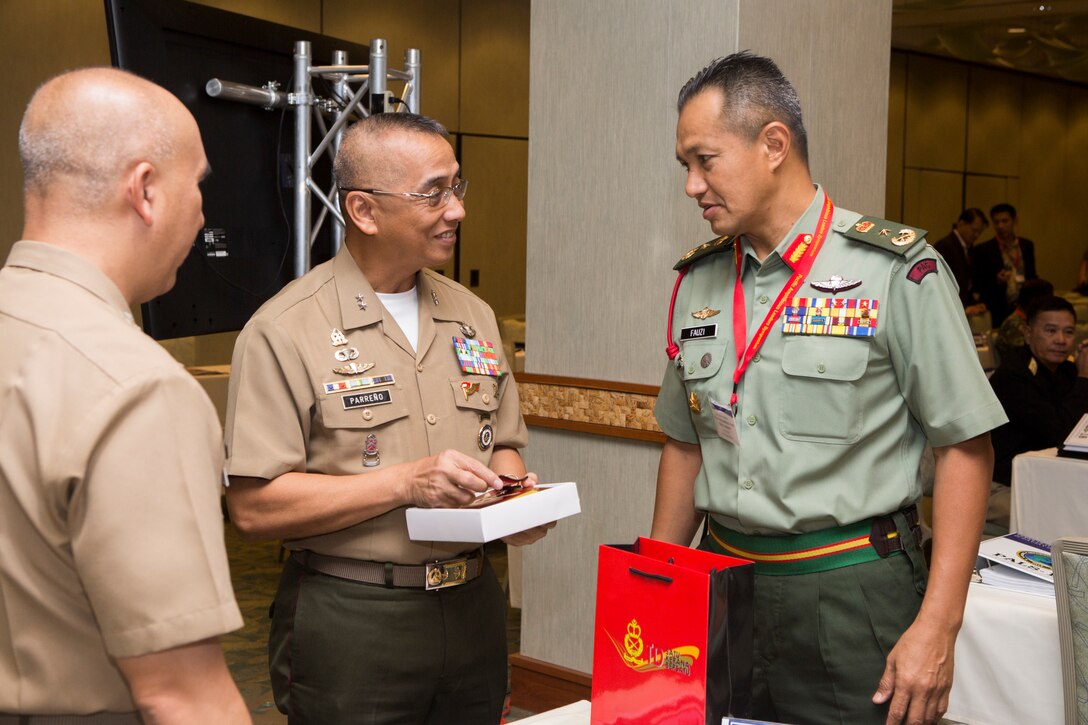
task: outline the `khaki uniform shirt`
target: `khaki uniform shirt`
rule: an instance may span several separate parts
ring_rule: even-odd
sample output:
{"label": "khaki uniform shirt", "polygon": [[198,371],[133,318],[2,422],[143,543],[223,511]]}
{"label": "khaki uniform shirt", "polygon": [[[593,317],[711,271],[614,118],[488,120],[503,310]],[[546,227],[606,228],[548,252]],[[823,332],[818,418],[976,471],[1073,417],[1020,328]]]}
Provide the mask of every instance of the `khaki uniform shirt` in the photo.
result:
{"label": "khaki uniform shirt", "polygon": [[[784,334],[779,318],[740,383],[736,420],[740,441],[739,448],[717,436],[711,399],[728,406],[737,356],[733,336],[733,293],[737,270],[732,248],[695,260],[683,281],[674,309],[673,334],[679,340],[681,328],[717,323],[716,336],[680,342],[683,367],[668,363],[654,413],[663,431],[673,439],[701,445],[702,466],[695,483],[695,503],[726,527],[748,534],[800,533],[848,524],[895,511],[920,499],[919,462],[925,443],[943,447],[985,433],[1007,419],[984,376],[950,272],[940,255],[923,242],[894,251],[845,237],[861,215],[836,208],[830,231],[798,296],[876,299],[879,311],[875,337]],[[749,341],[793,272],[781,258],[798,234],[814,232],[825,195],[819,186],[813,202],[775,250],[760,263],[743,238],[743,283]],[[860,286],[834,295],[814,289],[810,283],[834,276],[861,281]],[[706,306],[721,313],[701,322],[691,315]],[[915,271],[934,270],[913,281],[907,275],[922,260],[931,260]],[[694,413],[688,402],[692,392],[699,398],[702,412]]]}
{"label": "khaki uniform shirt", "polygon": [[126,684],[110,660],[166,650],[240,628],[242,620],[233,596],[225,552],[220,497],[223,451],[216,413],[197,382],[158,345],[135,326],[117,286],[89,263],[55,246],[23,240],[14,247],[0,276],[0,567],[0,713],[82,713],[135,710]]}
{"label": "khaki uniform shirt", "polygon": [[[238,339],[233,360],[226,421],[229,475],[273,479],[289,471],[338,475],[359,474],[455,449],[488,464],[495,446],[519,448],[527,443],[527,432],[519,410],[517,391],[502,351],[497,323],[491,308],[461,286],[427,269],[418,273],[419,329],[416,352],[383,306],[345,247],[332,259],[288,286],[254,314]],[[474,547],[466,543],[409,541],[403,506],[340,531],[286,542],[287,547],[357,559],[412,564],[449,558]],[[503,375],[493,376],[462,372],[452,338],[471,338],[494,343]],[[326,393],[326,384],[392,374],[394,383]],[[334,356],[338,351],[357,349],[356,364],[374,364],[361,374],[337,374],[333,369],[348,364]],[[364,450],[371,434],[380,462],[376,467],[364,467]],[[485,424],[493,428],[493,444],[482,451],[478,437]],[[333,329],[344,334],[347,344],[333,345]],[[467,395],[462,383],[479,388]]]}

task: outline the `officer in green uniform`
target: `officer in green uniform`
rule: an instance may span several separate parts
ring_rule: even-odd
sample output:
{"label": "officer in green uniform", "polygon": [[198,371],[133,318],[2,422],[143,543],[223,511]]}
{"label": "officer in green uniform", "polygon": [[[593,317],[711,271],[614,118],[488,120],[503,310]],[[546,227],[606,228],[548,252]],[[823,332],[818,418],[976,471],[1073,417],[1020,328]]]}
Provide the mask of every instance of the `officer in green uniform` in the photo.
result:
{"label": "officer in green uniform", "polygon": [[[694,249],[682,258],[670,318],[668,362],[655,412],[667,439],[659,468],[652,537],[686,545],[707,519],[702,547],[756,561],[755,717],[793,723],[936,722],[947,707],[955,642],[984,516],[993,458],[988,432],[1006,419],[981,370],[949,270],[920,230],[836,208],[823,189],[812,182],[807,163],[807,140],[795,91],[773,61],[743,52],[711,63],[685,85],[680,94],[676,154],[687,173],[686,188],[719,238]],[[927,441],[937,455],[932,572],[928,574],[916,541],[919,458]]]}

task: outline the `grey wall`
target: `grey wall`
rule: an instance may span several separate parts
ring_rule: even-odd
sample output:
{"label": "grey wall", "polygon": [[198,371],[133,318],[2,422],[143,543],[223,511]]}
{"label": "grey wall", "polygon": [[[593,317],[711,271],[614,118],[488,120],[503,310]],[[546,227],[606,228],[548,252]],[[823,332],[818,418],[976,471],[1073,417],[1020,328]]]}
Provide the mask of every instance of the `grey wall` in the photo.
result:
{"label": "grey wall", "polygon": [[[876,214],[883,212],[891,4],[888,0],[625,0],[549,0],[532,4],[527,281],[527,368],[529,372],[658,385],[664,368],[664,329],[674,261],[687,249],[712,237],[694,202],[683,195],[683,176],[675,158],[675,97],[682,84],[711,59],[745,48],[774,56],[799,89],[809,131],[813,173],[840,206]],[[522,645],[524,655],[587,672],[591,670],[597,544],[629,542],[650,529],[658,446],[608,438],[534,429],[527,461],[546,480],[577,480],[584,505],[581,517],[561,523],[544,542],[525,551]]]}

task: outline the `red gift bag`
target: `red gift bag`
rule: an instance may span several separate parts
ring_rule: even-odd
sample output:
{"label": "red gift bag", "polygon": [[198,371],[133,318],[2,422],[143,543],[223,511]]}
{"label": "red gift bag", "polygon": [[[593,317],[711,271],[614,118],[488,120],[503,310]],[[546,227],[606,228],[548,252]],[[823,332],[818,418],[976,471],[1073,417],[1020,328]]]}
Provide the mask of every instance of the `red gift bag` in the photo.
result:
{"label": "red gift bag", "polygon": [[592,684],[591,722],[595,725],[650,725],[655,723],[720,725],[725,715],[748,716],[751,697],[754,568],[752,562],[640,537],[633,546],[602,545],[599,550]]}

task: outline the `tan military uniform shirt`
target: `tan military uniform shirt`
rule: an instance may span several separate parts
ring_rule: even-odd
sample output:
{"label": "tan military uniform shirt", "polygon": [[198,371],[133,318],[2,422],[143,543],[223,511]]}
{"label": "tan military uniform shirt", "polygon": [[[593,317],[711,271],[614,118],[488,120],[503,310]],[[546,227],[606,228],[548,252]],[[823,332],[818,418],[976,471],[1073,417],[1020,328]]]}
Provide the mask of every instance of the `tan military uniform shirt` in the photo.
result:
{"label": "tan military uniform shirt", "polygon": [[0,689],[0,713],[82,713],[135,710],[127,687],[111,659],[161,651],[234,630],[243,623],[230,586],[219,501],[223,451],[215,411],[198,384],[159,346],[135,326],[117,286],[89,263],[55,246],[25,240],[15,245],[0,276]]}
{"label": "tan military uniform shirt", "polygon": [[[227,415],[228,474],[270,480],[290,471],[342,475],[359,474],[455,449],[488,464],[495,446],[522,448],[528,437],[519,409],[517,390],[503,353],[496,321],[492,309],[461,286],[427,269],[416,277],[419,303],[419,335],[415,353],[345,248],[337,256],[286,287],[255,314],[238,339],[233,360]],[[403,507],[343,530],[287,542],[287,547],[358,559],[413,564],[448,558],[472,548],[471,544],[409,541]],[[493,376],[462,372],[454,347],[454,337],[493,342],[503,375]],[[364,452],[370,435],[379,460],[378,466],[364,467]],[[333,370],[349,363],[374,366],[358,374],[338,374]],[[326,392],[326,384],[345,383],[363,378],[363,387]],[[480,448],[480,430],[491,425],[494,441],[485,449]],[[371,385],[367,379],[392,375],[392,384]],[[358,351],[354,360],[336,359],[337,352]],[[333,330],[343,333],[344,344],[334,345]]]}

